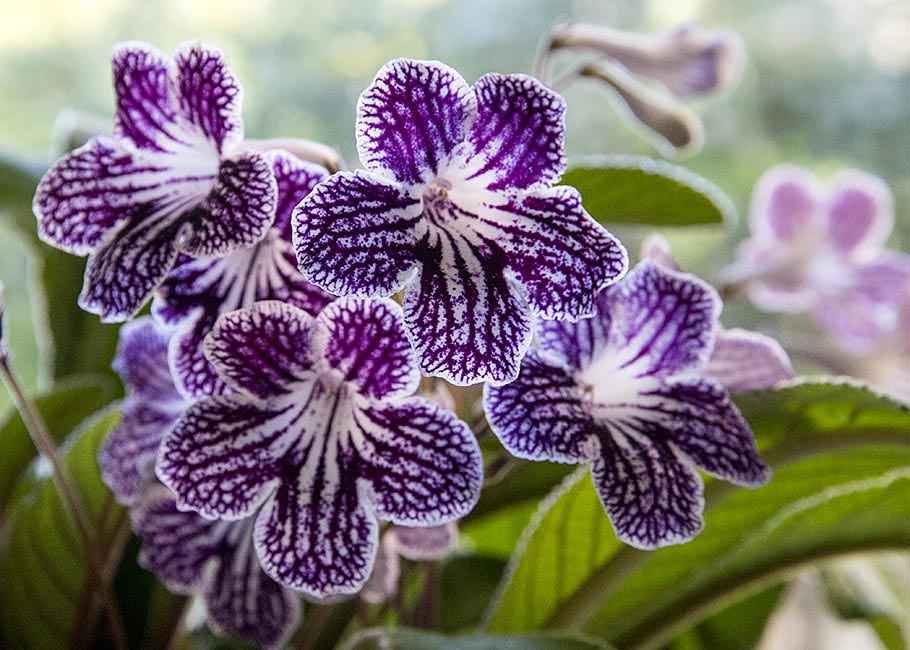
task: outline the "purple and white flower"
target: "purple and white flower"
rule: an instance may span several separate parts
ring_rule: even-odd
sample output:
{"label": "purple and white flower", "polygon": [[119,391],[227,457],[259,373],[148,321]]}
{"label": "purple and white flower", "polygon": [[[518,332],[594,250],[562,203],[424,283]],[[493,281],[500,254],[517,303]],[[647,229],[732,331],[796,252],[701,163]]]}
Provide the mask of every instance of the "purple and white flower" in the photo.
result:
{"label": "purple and white flower", "polygon": [[636,547],[649,549],[690,540],[702,529],[703,483],[694,467],[737,484],[756,488],[769,479],[769,469],[759,460],[751,430],[720,383],[704,375],[714,344],[716,323],[722,303],[714,290],[693,276],[675,272],[647,260],[640,263],[623,281],[599,295],[596,316],[575,323],[541,322],[538,331],[540,347],[527,353],[518,380],[502,387],[486,386],[483,403],[492,429],[511,453],[527,459],[591,464],[595,487],[620,539]]}
{"label": "purple and white flower", "polygon": [[751,300],[762,309],[789,313],[808,312],[846,349],[860,353],[873,347],[878,339],[893,332],[898,325],[899,307],[910,293],[910,256],[886,249],[884,245],[894,225],[893,200],[890,191],[880,179],[859,171],[845,171],[833,179],[831,188],[828,192],[809,171],[795,166],[783,165],[769,170],[760,180],[753,195],[750,217],[751,238],[742,243],[737,262],[726,270],[727,282],[745,287]]}
{"label": "purple and white flower", "polygon": [[176,328],[170,346],[170,362],[178,388],[186,395],[197,398],[219,394],[225,391],[225,386],[203,354],[203,340],[213,327],[220,314],[247,307],[260,300],[280,300],[294,305],[315,315],[334,298],[307,282],[298,270],[291,242],[290,220],[293,209],[327,174],[324,168],[300,160],[288,153],[273,150],[270,155],[278,188],[278,200],[275,222],[262,240],[250,247],[238,249],[221,258],[197,259],[186,257],[180,260],[160,287],[152,311],[161,322]]}
{"label": "purple and white flower", "polygon": [[180,46],[172,60],[143,42],[118,45],[112,57],[116,108],[113,138],[97,137],[57,162],[41,180],[33,203],[40,237],[49,244],[76,255],[89,256],[80,306],[107,321],[123,321],[139,310],[182,253],[194,257],[217,256],[257,242],[266,234],[275,216],[277,189],[271,165],[264,154],[237,150],[244,134],[240,114],[242,93],[220,50],[193,42]]}
{"label": "purple and white flower", "polygon": [[400,307],[390,300],[339,299],[314,318],[292,305],[271,301],[221,316],[205,344],[205,353],[226,385],[240,393],[214,397],[194,403],[161,445],[156,474],[177,494],[180,509],[193,509],[209,519],[244,520],[258,510],[254,530],[255,546],[265,571],[278,582],[317,599],[356,593],[369,577],[378,546],[378,518],[402,525],[432,526],[460,518],[476,504],[482,480],[482,461],[476,439],[465,424],[427,399],[413,396],[420,378],[413,352],[404,335]]}
{"label": "purple and white flower", "polygon": [[384,66],[359,100],[357,122],[357,146],[366,171],[338,173],[317,187],[294,212],[294,241],[301,270],[310,281],[337,295],[388,296],[404,288],[405,326],[423,372],[463,385],[484,380],[499,384],[513,380],[531,339],[531,317],[574,320],[592,314],[596,294],[626,271],[627,260],[624,248],[583,210],[578,192],[568,187],[552,187],[564,170],[564,100],[530,76],[487,74],[470,87],[456,71],[440,63],[397,59]]}
{"label": "purple and white flower", "polygon": [[271,579],[262,569],[253,547],[254,516],[238,521],[215,521],[204,518],[195,513],[181,511],[173,494],[161,484],[150,487],[131,514],[133,529],[142,540],[139,562],[142,566],[155,573],[170,590],[183,594],[200,594],[205,605],[207,625],[218,635],[238,638],[252,642],[258,647],[282,648],[299,623],[301,616],[300,596]]}
{"label": "purple and white flower", "polygon": [[120,503],[133,506],[143,489],[154,480],[154,465],[161,440],[189,405],[175,387],[168,367],[168,336],[147,316],[123,325],[120,331],[120,339],[113,366],[126,384],[127,395],[122,405],[122,420],[102,444],[98,458],[103,480]]}

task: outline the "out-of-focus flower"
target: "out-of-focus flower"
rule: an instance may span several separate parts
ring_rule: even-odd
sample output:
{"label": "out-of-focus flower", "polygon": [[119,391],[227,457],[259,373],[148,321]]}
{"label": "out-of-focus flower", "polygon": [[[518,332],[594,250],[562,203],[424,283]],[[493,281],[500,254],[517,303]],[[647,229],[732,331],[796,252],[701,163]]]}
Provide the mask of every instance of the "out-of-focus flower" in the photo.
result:
{"label": "out-of-focus flower", "polygon": [[356,593],[370,576],[378,544],[378,518],[407,526],[431,526],[454,520],[470,511],[479,495],[483,471],[479,445],[467,425],[429,400],[412,395],[420,379],[413,351],[404,335],[400,306],[389,300],[340,299],[327,306],[316,319],[292,305],[270,301],[221,316],[205,344],[205,355],[234,394],[205,399],[191,406],[163,442],[156,469],[158,476],[177,493],[181,509],[192,509],[209,518],[239,520],[257,513],[254,534],[256,549],[266,573],[280,583],[320,599]]}
{"label": "out-of-focus flower", "polygon": [[714,290],[693,276],[675,272],[645,259],[619,284],[599,295],[596,316],[573,323],[545,322],[538,329],[540,346],[526,355],[518,379],[509,385],[485,387],[484,406],[493,431],[512,454],[526,459],[591,464],[595,487],[620,539],[634,546],[649,549],[690,540],[702,529],[703,484],[694,466],[737,484],[756,488],[768,480],[770,472],[758,457],[751,430],[719,381],[704,376],[715,341],[715,327],[722,303]]}
{"label": "out-of-focus flower", "polygon": [[879,339],[892,333],[899,325],[899,309],[910,294],[910,256],[886,249],[884,245],[892,229],[894,218],[891,192],[880,179],[860,171],[845,171],[834,178],[828,192],[808,170],[785,164],[770,170],[760,179],[754,192],[750,215],[751,237],[741,245],[737,262],[725,270],[724,279],[731,285],[745,287],[751,300],[762,309],[792,313],[807,312],[847,350],[861,352],[871,349]]}
{"label": "out-of-focus flower", "polygon": [[145,43],[121,44],[112,55],[116,105],[114,138],[98,137],[59,160],[40,181],[33,204],[42,240],[75,255],[90,255],[79,305],[109,321],[124,321],[140,309],[171,268],[180,252],[195,257],[217,256],[257,242],[266,234],[275,216],[277,189],[269,160],[262,153],[235,151],[243,136],[240,108],[242,92],[219,50],[196,43],[183,44],[171,60]]}
{"label": "out-of-focus flower", "polygon": [[337,295],[388,296],[404,288],[405,326],[423,372],[463,385],[483,380],[501,384],[513,379],[531,339],[531,317],[574,320],[592,314],[596,294],[626,271],[627,260],[624,248],[583,210],[578,192],[568,187],[552,187],[564,170],[564,100],[530,76],[487,74],[470,87],[456,71],[440,63],[397,59],[386,65],[359,99],[357,125],[358,152],[368,171],[336,174],[317,187],[294,213],[294,240],[301,270],[310,281]]}

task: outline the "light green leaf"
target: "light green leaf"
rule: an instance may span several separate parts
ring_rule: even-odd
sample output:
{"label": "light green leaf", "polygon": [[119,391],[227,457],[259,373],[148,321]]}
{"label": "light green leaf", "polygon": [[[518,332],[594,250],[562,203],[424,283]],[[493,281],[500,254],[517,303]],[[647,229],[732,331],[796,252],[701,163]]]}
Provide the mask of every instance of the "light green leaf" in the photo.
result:
{"label": "light green leaf", "polygon": [[432,650],[609,650],[609,646],[593,640],[586,640],[572,636],[536,635],[514,635],[510,636],[488,635],[449,636],[417,630],[400,629],[392,631],[382,630],[371,631],[363,635],[363,638],[352,646],[352,650]]}
{"label": "light green leaf", "polygon": [[583,629],[628,650],[655,646],[744,593],[803,563],[863,550],[910,549],[910,408],[855,384],[815,382],[741,396],[737,401],[755,431],[759,446],[775,472],[770,484],[753,492],[710,480],[706,492],[708,507],[705,530],[693,542],[648,553],[624,547],[615,538],[587,474],[551,496],[550,506],[529,529],[523,550],[516,555],[489,619],[491,631],[502,632],[566,627]]}
{"label": "light green leaf", "polygon": [[577,188],[582,195],[584,207],[597,221],[605,225],[624,224],[654,227],[671,226],[717,225],[734,220],[735,211],[730,201],[715,185],[683,168],[666,162],[643,157],[617,155],[599,157],[573,165],[563,176],[562,183]]}
{"label": "light green leaf", "polygon": [[15,156],[9,152],[0,151],[0,215],[6,218],[6,224],[26,235],[34,237],[36,232],[35,220],[31,210],[31,204],[35,189],[44,171],[44,167],[35,161]]}
{"label": "light green leaf", "polygon": [[[0,646],[25,650],[73,646],[76,635],[90,631],[91,595],[86,592],[86,562],[80,540],[43,463],[38,462],[30,475],[23,477],[22,493],[26,495],[14,504],[0,554]],[[97,533],[97,547],[109,553],[118,551],[112,541],[114,531],[122,522],[124,514],[101,481],[96,458],[98,446],[119,420],[119,412],[111,408],[72,434],[61,451],[62,461],[68,470],[85,505],[93,528]],[[83,648],[91,644],[91,639],[82,639]]]}

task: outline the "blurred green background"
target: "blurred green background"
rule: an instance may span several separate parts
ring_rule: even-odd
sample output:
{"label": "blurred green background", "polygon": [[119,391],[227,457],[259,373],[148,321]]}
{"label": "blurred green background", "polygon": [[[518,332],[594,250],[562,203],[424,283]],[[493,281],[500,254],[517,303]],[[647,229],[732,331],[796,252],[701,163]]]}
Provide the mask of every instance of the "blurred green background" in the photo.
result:
{"label": "blurred green background", "polygon": [[[163,0],[33,0],[29,3],[1,0],[0,9],[0,152],[46,165],[54,154],[54,123],[65,108],[96,116],[108,129],[112,112],[109,54],[114,42],[140,38],[169,53],[184,40],[197,38],[224,48],[245,89],[245,116],[248,137],[302,137],[323,141],[339,149],[350,164],[354,163],[354,109],[357,97],[383,63],[397,56],[441,59],[458,69],[470,82],[487,71],[530,72],[542,36],[553,23],[578,20],[649,32],[691,21],[737,29],[746,40],[750,58],[742,84],[732,92],[693,104],[706,124],[706,147],[682,163],[720,186],[743,214],[755,179],[769,166],[786,160],[807,165],[824,176],[841,167],[861,168],[883,176],[895,192],[899,227],[892,244],[907,251],[910,238],[910,3],[905,0],[818,0],[753,2],[710,0],[379,0],[373,3],[354,0]],[[0,220],[0,277],[7,286],[8,329],[17,367],[31,390],[48,386],[46,304],[33,281],[35,266],[23,241]],[[622,122],[605,91],[581,83],[569,89],[568,148],[575,155],[609,152],[657,154]],[[731,255],[743,221],[730,233],[688,231],[672,238],[684,266],[708,274]],[[620,233],[634,250],[639,233]],[[0,411],[9,406],[0,396]]]}

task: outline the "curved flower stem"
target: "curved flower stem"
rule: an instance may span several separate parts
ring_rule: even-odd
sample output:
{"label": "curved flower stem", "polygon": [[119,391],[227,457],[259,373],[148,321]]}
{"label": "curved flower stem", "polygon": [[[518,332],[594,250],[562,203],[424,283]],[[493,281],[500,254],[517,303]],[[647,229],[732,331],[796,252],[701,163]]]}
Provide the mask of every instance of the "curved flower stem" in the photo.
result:
{"label": "curved flower stem", "polygon": [[416,615],[416,628],[431,630],[435,628],[437,622],[440,606],[441,574],[440,563],[436,561],[425,562],[424,583]]}
{"label": "curved flower stem", "polygon": [[6,350],[0,344],[0,372],[25,426],[37,449],[52,465],[52,479],[61,497],[62,502],[70,514],[83,545],[88,563],[89,577],[96,585],[99,597],[106,612],[113,642],[118,650],[127,650],[127,639],[121,616],[109,584],[105,576],[104,564],[93,538],[91,523],[84,505],[66,469],[60,461],[56,451],[56,446],[34,402],[25,394],[10,364]]}

